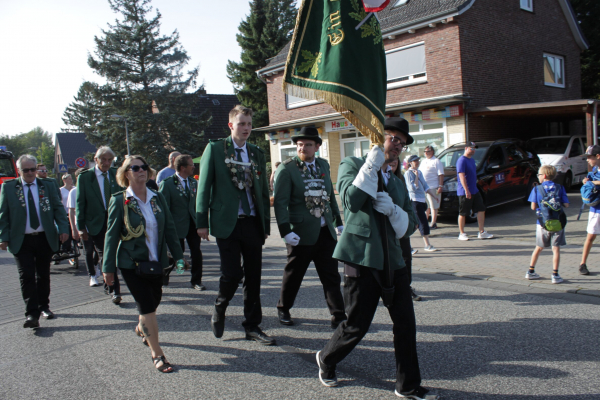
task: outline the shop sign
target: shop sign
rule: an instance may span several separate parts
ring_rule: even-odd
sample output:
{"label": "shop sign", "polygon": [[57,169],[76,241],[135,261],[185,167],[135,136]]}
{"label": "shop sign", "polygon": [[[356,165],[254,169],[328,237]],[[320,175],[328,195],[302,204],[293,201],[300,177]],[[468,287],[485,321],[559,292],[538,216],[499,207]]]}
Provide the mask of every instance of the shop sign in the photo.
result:
{"label": "shop sign", "polygon": [[355,129],[355,126],[348,121],[344,119],[340,120],[338,120],[326,122],[325,124],[325,128],[326,132],[333,132],[345,130]]}
{"label": "shop sign", "polygon": [[443,109],[444,110],[430,109],[423,110],[419,113],[411,112],[400,113],[399,117],[403,118],[410,122],[417,122],[435,120],[453,117],[456,117],[464,115],[463,107],[462,104],[457,104],[459,105],[448,106]]}

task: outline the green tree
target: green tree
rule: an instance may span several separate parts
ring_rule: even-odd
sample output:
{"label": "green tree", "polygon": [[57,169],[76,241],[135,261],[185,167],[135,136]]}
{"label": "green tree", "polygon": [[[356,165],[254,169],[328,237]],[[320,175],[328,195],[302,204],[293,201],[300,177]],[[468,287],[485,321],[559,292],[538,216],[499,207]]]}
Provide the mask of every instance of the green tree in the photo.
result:
{"label": "green tree", "polygon": [[41,155],[43,155],[43,161],[48,168],[50,170],[54,168],[54,147],[52,134],[44,130],[40,127],[37,127],[29,131],[10,137],[7,135],[0,136],[0,144],[5,145],[8,151],[12,152],[16,159],[23,154],[32,154],[38,159],[38,163],[42,159]]}
{"label": "green tree", "polygon": [[[237,41],[241,48],[241,62],[228,61],[227,72],[229,80],[233,83],[235,92],[239,100],[244,106],[251,107],[254,111],[253,126],[258,127],[269,125],[267,91],[266,84],[257,77],[256,71],[264,67],[268,59],[274,57],[291,39],[297,12],[294,0],[253,0],[250,4],[250,13],[240,24],[238,28],[239,32],[236,36]],[[262,133],[254,133],[249,140],[260,146],[264,149],[268,149],[268,144]]]}
{"label": "green tree", "polygon": [[582,92],[583,98],[589,98],[600,99],[600,29],[597,22],[600,18],[600,2],[596,0],[571,0],[571,4],[576,12],[576,17],[583,32],[589,44],[589,49],[581,53]]}
{"label": "green tree", "polygon": [[184,71],[189,61],[188,53],[179,45],[179,33],[175,30],[169,36],[160,34],[160,11],[153,16],[149,15],[152,10],[149,0],[108,0],[110,8],[120,16],[113,25],[109,24],[101,37],[95,37],[96,48],[93,55],[88,55],[88,65],[107,82],[102,85],[92,82],[83,82],[73,102],[65,110],[63,121],[68,125],[84,131],[89,141],[96,146],[109,145],[119,156],[127,153],[124,120],[112,116],[119,115],[127,119],[131,153],[144,155],[153,166],[166,165],[168,153],[175,149],[195,156],[204,151],[197,145],[203,134],[203,129],[210,121],[209,114],[193,114],[196,97],[187,92],[196,87],[198,68]]}

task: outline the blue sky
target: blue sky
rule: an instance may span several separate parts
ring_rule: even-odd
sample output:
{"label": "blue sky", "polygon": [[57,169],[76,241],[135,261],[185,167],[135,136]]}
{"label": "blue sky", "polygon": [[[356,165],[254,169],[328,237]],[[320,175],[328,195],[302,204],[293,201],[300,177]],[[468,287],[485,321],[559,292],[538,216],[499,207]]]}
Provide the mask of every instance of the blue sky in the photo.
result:
{"label": "blue sky", "polygon": [[[113,23],[117,15],[113,13],[106,0],[24,0],[20,1],[0,0],[0,53],[2,57],[0,64],[0,134],[16,135],[38,126],[52,133],[58,132],[64,125],[61,119],[64,110],[72,100],[82,82],[86,80],[101,82],[87,65],[87,54],[94,51],[94,35],[101,36],[101,29],[106,29],[109,22]],[[180,42],[191,58],[189,68],[200,66],[198,84],[204,82],[209,93],[232,94],[233,88],[226,76],[226,64],[229,59],[239,61],[240,49],[235,39],[238,25],[249,12],[249,0],[194,0],[153,0],[152,5],[162,13],[161,33],[168,34],[177,29],[180,35]]]}

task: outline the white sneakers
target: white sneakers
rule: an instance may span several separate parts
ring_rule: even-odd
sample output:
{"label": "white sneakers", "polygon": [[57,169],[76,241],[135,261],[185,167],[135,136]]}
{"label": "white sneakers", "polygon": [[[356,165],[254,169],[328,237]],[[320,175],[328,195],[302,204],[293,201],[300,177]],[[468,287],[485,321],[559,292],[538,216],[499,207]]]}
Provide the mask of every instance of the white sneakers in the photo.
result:
{"label": "white sneakers", "polygon": [[527,272],[525,276],[525,279],[532,280],[540,279],[541,278],[540,275],[534,272],[530,273],[531,272]]}
{"label": "white sneakers", "polygon": [[493,234],[490,234],[486,232],[488,231],[483,231],[478,234],[478,238],[481,239],[489,239],[493,238]]}
{"label": "white sneakers", "polygon": [[469,239],[466,233],[460,233],[458,237],[458,240],[466,241],[470,240]]}
{"label": "white sneakers", "polygon": [[431,245],[424,247],[425,252],[426,251],[433,252],[437,251],[437,249]]}
{"label": "white sneakers", "polygon": [[91,276],[90,278],[90,282],[89,286],[91,287],[95,287],[99,286],[99,284],[95,276]]}
{"label": "white sneakers", "polygon": [[559,277],[561,276],[557,274],[558,275],[552,275],[552,276],[551,280],[552,284],[559,284],[563,282],[563,278]]}

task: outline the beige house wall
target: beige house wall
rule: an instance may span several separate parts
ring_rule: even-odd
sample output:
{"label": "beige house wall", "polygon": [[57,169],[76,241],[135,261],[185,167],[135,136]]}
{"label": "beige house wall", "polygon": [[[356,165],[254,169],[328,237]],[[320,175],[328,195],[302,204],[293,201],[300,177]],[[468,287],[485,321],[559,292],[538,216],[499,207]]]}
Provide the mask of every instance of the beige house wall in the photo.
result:
{"label": "beige house wall", "polygon": [[466,141],[466,128],[465,119],[464,115],[459,117],[446,118],[446,126],[448,138],[447,146],[449,147],[453,145],[458,143],[462,143]]}

